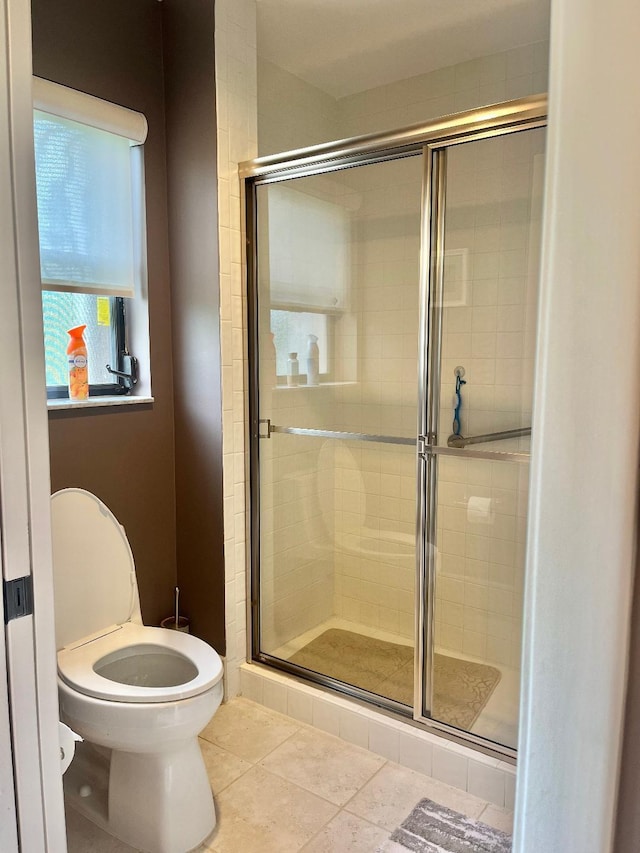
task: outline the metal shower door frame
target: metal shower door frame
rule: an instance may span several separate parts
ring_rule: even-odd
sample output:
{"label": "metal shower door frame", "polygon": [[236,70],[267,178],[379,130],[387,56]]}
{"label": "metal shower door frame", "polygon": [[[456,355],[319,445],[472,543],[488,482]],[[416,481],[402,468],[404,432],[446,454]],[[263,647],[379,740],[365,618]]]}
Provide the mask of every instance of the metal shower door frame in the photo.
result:
{"label": "metal shower door frame", "polygon": [[413,719],[446,736],[504,758],[516,759],[516,750],[435,719],[430,714],[433,704],[433,659],[435,651],[435,595],[436,585],[438,456],[448,456],[527,464],[530,454],[521,452],[477,450],[438,444],[438,427],[440,404],[444,277],[444,230],[446,209],[447,150],[451,146],[518,132],[526,132],[546,125],[546,110],[537,117],[523,122],[515,115],[512,122],[501,122],[493,131],[472,137],[467,135],[428,142],[424,147],[423,222],[421,244],[421,278],[419,358],[417,515],[417,560],[416,645]]}
{"label": "metal shower door frame", "polygon": [[[404,718],[409,717],[438,734],[501,758],[515,758],[516,751],[431,718],[430,711],[433,682],[436,521],[437,456],[444,455],[518,462],[526,462],[529,454],[497,452],[441,446],[437,443],[442,325],[442,295],[444,280],[444,230],[447,150],[450,146],[546,126],[547,95],[538,95],[461,113],[404,129],[325,144],[241,163],[240,176],[243,181],[247,248],[249,390],[250,506],[250,539],[251,573],[249,659],[375,705]],[[413,708],[311,671],[262,651],[260,644],[260,440],[265,438],[259,395],[257,241],[257,186],[417,155],[421,153],[424,161],[421,222],[418,414],[416,446],[417,517],[415,671]]]}

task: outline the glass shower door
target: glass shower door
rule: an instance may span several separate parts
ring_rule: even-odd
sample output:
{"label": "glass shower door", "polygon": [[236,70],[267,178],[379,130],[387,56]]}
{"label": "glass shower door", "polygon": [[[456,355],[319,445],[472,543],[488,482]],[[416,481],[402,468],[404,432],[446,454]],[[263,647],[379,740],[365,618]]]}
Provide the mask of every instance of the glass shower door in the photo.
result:
{"label": "glass shower door", "polygon": [[259,435],[254,473],[254,563],[260,567],[255,582],[254,657],[292,671],[306,673],[347,692],[358,689],[409,710],[414,704],[416,533],[416,451],[418,347],[423,158],[417,155],[255,186],[256,282],[253,342],[258,355],[257,402]]}
{"label": "glass shower door", "polygon": [[247,166],[250,285],[252,636],[253,659],[394,711],[511,756],[517,741],[520,652],[544,145],[544,99],[525,99],[375,139],[357,140]]}
{"label": "glass shower door", "polygon": [[431,382],[425,434],[438,438],[426,443],[426,472],[430,625],[426,635],[423,713],[430,718],[515,750],[517,739],[530,432],[531,422],[545,129],[538,128],[456,145],[434,153],[434,208],[438,211],[440,226],[433,234],[436,277],[431,298],[431,329],[435,331],[429,377]]}

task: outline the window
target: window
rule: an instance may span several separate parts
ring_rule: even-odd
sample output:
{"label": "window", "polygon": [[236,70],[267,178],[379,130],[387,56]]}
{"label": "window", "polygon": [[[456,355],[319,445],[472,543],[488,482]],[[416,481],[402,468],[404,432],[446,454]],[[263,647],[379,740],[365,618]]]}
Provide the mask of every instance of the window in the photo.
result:
{"label": "window", "polygon": [[146,134],[146,121],[143,115],[38,78],[34,80],[34,134],[47,392],[49,397],[68,397],[67,329],[86,324],[84,337],[87,344],[90,396],[131,393],[136,380],[136,360],[128,351],[127,317],[130,304],[142,296],[144,268],[144,237],[143,144]]}
{"label": "window", "polygon": [[350,218],[342,198],[317,194],[331,189],[335,196],[335,186],[324,183],[320,185],[310,179],[303,179],[295,185],[273,184],[258,190],[258,204],[262,206],[262,215],[257,218],[263,230],[258,239],[261,248],[263,277],[268,275],[270,310],[270,329],[275,350],[277,384],[284,384],[287,375],[289,354],[297,354],[300,377],[306,377],[309,340],[316,340],[319,356],[319,373],[324,382],[330,381],[336,360],[333,350],[335,325],[348,309],[349,275],[351,260]]}
{"label": "window", "polygon": [[96,395],[125,393],[124,380],[108,372],[107,365],[119,369],[126,351],[125,332],[125,300],[121,298],[99,296],[79,293],[42,291],[46,381],[49,398],[68,397],[68,368],[66,350],[69,339],[67,329],[86,323],[84,336],[90,356],[88,363],[91,394]]}
{"label": "window", "polygon": [[313,312],[305,312],[271,309],[271,328],[276,354],[276,373],[278,377],[284,378],[287,374],[287,364],[289,353],[293,352],[297,353],[301,375],[305,375],[307,370],[307,357],[309,334],[314,335],[317,339],[319,355],[319,371],[321,375],[326,377],[329,372],[329,358],[330,342],[329,338],[330,322],[334,317],[325,313]]}

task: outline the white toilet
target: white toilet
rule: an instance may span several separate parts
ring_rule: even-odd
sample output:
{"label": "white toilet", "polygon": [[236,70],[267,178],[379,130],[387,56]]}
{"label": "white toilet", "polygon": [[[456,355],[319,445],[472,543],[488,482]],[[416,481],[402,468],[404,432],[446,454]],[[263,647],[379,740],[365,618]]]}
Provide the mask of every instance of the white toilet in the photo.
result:
{"label": "white toilet", "polygon": [[64,778],[65,794],[87,817],[136,849],[150,853],[184,853],[198,846],[214,829],[216,821],[213,798],[197,737],[212,717],[222,700],[222,663],[217,653],[204,642],[188,634],[143,625],[133,556],[123,526],[97,497],[82,489],[65,489],[51,496],[59,702],[62,720],[85,739]]}

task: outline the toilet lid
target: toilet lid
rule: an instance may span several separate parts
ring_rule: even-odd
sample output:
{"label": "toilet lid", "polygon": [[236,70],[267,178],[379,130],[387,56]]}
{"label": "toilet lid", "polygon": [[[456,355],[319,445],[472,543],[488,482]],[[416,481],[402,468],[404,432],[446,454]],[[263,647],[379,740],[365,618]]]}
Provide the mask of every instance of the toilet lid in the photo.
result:
{"label": "toilet lid", "polygon": [[127,622],[139,605],[134,559],[124,529],[104,503],[88,491],[73,488],[56,492],[51,499],[56,645],[60,649],[117,624]]}

